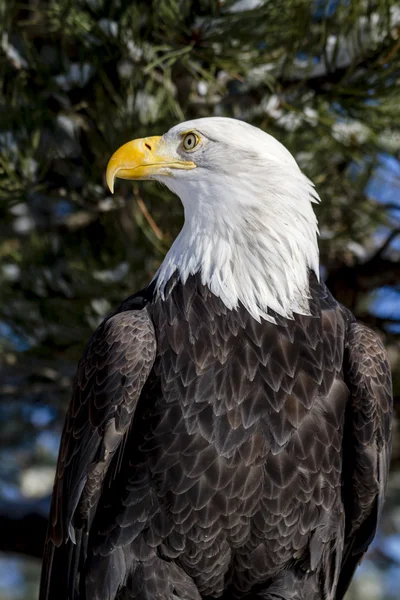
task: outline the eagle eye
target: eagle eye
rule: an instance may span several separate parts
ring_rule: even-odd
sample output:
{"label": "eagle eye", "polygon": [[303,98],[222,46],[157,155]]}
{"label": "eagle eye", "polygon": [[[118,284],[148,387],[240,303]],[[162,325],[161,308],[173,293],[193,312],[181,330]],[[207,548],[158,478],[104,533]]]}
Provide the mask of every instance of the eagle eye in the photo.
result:
{"label": "eagle eye", "polygon": [[194,149],[198,144],[200,140],[200,139],[195,133],[191,132],[185,135],[182,142],[182,145],[185,151],[190,151]]}

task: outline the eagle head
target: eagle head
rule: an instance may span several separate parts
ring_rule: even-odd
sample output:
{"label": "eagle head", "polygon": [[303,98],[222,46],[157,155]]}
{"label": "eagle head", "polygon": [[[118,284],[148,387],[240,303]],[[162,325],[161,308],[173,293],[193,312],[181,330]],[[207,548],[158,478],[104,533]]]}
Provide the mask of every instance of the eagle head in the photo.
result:
{"label": "eagle head", "polygon": [[308,300],[309,272],[314,271],[318,277],[319,265],[317,239],[317,222],[312,206],[319,198],[312,183],[301,171],[292,155],[280,142],[264,131],[236,119],[214,117],[194,120],[179,124],[163,135],[139,139],[126,143],[114,153],[108,164],[106,177],[109,188],[113,191],[115,178],[134,180],[153,179],[164,184],[180,198],[184,207],[185,223],[157,273],[157,287],[161,294],[173,273],[178,270],[183,283],[190,274],[200,273],[203,284],[222,299],[228,308],[236,308],[241,302],[256,319],[264,318],[271,320],[270,310],[291,319],[294,313],[309,314]]}

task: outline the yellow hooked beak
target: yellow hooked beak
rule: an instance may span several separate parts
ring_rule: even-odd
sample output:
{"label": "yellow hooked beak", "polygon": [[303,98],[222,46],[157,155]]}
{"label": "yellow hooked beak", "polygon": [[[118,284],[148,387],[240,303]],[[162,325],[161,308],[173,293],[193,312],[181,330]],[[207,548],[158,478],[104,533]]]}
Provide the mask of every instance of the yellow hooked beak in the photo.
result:
{"label": "yellow hooked beak", "polygon": [[161,136],[154,136],[130,141],[118,149],[112,156],[107,166],[106,177],[107,185],[113,194],[115,178],[131,180],[149,179],[154,175],[170,175],[170,169],[175,169],[188,170],[196,168],[196,164],[191,161],[180,160],[169,155]]}

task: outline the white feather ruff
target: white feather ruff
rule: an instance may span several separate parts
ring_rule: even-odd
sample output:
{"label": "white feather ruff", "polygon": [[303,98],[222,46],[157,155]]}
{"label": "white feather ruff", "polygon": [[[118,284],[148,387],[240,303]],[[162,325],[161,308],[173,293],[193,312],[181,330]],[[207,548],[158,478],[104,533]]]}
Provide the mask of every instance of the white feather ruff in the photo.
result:
{"label": "white feather ruff", "polygon": [[[241,303],[255,319],[274,320],[267,314],[268,308],[287,318],[292,318],[294,313],[309,314],[309,270],[319,276],[319,260],[317,240],[317,222],[312,206],[319,198],[311,182],[302,174],[293,157],[279,142],[267,134],[242,122],[229,119],[203,119],[179,125],[166,134],[166,142],[171,145],[176,133],[193,128],[207,137],[198,160],[198,168],[169,177],[160,178],[182,201],[185,213],[184,226],[167,254],[156,275],[158,292],[163,296],[165,285],[176,270],[184,283],[191,274],[200,273],[202,282],[232,310]],[[192,152],[193,159],[196,163],[196,155]]]}

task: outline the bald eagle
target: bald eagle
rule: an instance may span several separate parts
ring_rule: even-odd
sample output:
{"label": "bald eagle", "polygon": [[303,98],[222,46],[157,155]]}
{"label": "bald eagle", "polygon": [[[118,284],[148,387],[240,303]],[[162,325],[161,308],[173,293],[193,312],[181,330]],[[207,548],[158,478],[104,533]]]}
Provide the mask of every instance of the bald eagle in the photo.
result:
{"label": "bald eagle", "polygon": [[125,144],[109,159],[107,182],[112,191],[115,178],[156,180],[164,184],[182,200],[186,222],[149,286],[124,301],[95,331],[80,360],[61,441],[42,574],[40,600],[199,600],[203,598],[283,600],[342,600],[356,568],[375,535],[385,493],[390,458],[392,401],[391,378],[386,353],[379,338],[334,299],[319,277],[317,224],[312,205],[320,200],[311,182],[303,175],[291,154],[273,137],[247,123],[225,118],[207,118],[181,123],[162,136],[139,139]]}

